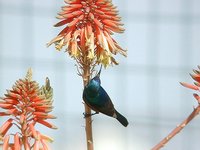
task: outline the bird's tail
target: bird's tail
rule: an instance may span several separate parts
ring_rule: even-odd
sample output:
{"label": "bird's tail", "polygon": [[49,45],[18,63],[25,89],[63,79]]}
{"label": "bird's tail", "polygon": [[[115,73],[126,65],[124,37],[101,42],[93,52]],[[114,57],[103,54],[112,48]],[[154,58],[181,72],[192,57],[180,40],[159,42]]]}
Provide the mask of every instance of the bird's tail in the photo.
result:
{"label": "bird's tail", "polygon": [[116,115],[117,117],[116,118],[123,126],[127,127],[128,126],[128,122],[126,118],[118,112],[115,110]]}

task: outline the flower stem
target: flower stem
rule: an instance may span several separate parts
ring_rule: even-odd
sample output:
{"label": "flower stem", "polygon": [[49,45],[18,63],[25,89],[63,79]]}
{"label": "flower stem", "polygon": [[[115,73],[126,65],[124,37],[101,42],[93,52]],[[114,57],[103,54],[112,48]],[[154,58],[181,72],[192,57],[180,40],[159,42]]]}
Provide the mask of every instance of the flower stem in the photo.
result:
{"label": "flower stem", "polygon": [[174,129],[162,140],[156,145],[150,150],[158,150],[165,146],[166,144],[167,143],[176,135],[192,120],[199,114],[200,110],[200,104],[195,108],[194,108],[193,112],[179,125]]}
{"label": "flower stem", "polygon": [[[93,142],[92,127],[92,120],[91,116],[89,117],[85,117],[85,124],[86,138],[87,146],[87,150],[91,150],[95,149],[93,147]],[[90,74],[91,74],[90,70],[90,66],[88,65],[83,65],[83,78],[84,88],[90,79]],[[86,102],[84,105],[85,109],[85,114],[91,114],[91,109],[87,106]]]}

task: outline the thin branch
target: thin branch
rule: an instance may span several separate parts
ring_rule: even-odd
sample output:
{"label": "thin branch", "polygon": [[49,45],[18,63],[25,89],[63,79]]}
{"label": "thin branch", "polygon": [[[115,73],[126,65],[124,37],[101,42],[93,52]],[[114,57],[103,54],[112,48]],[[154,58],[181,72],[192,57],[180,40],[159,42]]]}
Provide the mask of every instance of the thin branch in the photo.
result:
{"label": "thin branch", "polygon": [[169,141],[183,129],[187,124],[197,116],[200,112],[200,104],[197,104],[199,105],[195,108],[194,109],[192,113],[179,125],[173,130],[162,140],[155,146],[150,150],[158,150],[165,146]]}

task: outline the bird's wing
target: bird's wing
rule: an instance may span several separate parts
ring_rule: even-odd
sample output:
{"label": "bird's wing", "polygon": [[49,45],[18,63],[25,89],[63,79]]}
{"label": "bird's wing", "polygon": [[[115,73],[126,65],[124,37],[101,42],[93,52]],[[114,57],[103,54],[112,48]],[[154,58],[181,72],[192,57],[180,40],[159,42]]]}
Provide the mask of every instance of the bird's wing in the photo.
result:
{"label": "bird's wing", "polygon": [[115,112],[114,106],[110,98],[107,93],[103,88],[104,87],[100,87],[99,91],[96,97],[89,97],[86,93],[84,89],[83,95],[83,99],[88,106],[92,109],[97,112],[100,112],[109,116],[113,116]]}
{"label": "bird's wing", "polygon": [[115,112],[114,106],[109,96],[105,90],[104,91],[103,87],[100,87],[99,96],[99,98],[101,106],[96,108],[98,109],[98,111],[104,114],[111,116],[113,116],[113,115]]}
{"label": "bird's wing", "polygon": [[91,99],[88,97],[87,96],[85,89],[84,89],[82,97],[85,103],[93,110],[97,112],[99,112],[96,108],[96,106],[93,107],[94,104],[90,103],[91,102],[87,99]]}

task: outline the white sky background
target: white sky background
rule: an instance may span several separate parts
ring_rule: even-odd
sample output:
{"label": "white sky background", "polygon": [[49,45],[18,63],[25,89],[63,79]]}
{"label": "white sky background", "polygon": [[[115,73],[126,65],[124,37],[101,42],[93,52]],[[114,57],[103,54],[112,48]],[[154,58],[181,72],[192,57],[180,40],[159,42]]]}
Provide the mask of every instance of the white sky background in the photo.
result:
{"label": "white sky background", "polygon": [[[95,116],[93,124],[94,140],[95,150],[148,150],[166,135],[191,112],[196,104],[191,91],[180,86],[179,82],[183,81],[192,83],[189,73],[200,64],[200,0],[114,0],[113,2],[118,6],[119,12],[126,29],[125,33],[121,34],[115,34],[115,37],[123,48],[128,49],[128,58],[117,56],[121,65],[102,70],[102,86],[106,89],[113,101],[117,110],[126,116],[130,123],[127,128],[122,127],[117,121],[113,119],[100,114]],[[53,122],[60,128],[56,131],[41,127],[41,130],[50,135],[55,139],[54,143],[50,144],[53,150],[57,149],[74,150],[86,150],[83,114],[84,109],[81,100],[83,86],[81,78],[76,73],[75,63],[65,52],[57,52],[54,47],[46,48],[46,43],[54,37],[62,29],[52,27],[58,20],[55,19],[56,13],[60,11],[60,7],[64,4],[62,0],[0,0],[0,97],[4,94],[7,89],[11,88],[16,80],[24,77],[28,68],[32,66],[34,73],[34,79],[43,84],[46,76],[48,76],[54,89],[54,109],[53,114],[59,117]],[[200,118],[198,117],[166,146],[163,150],[186,150],[190,149],[195,150],[199,150],[199,144]]]}

